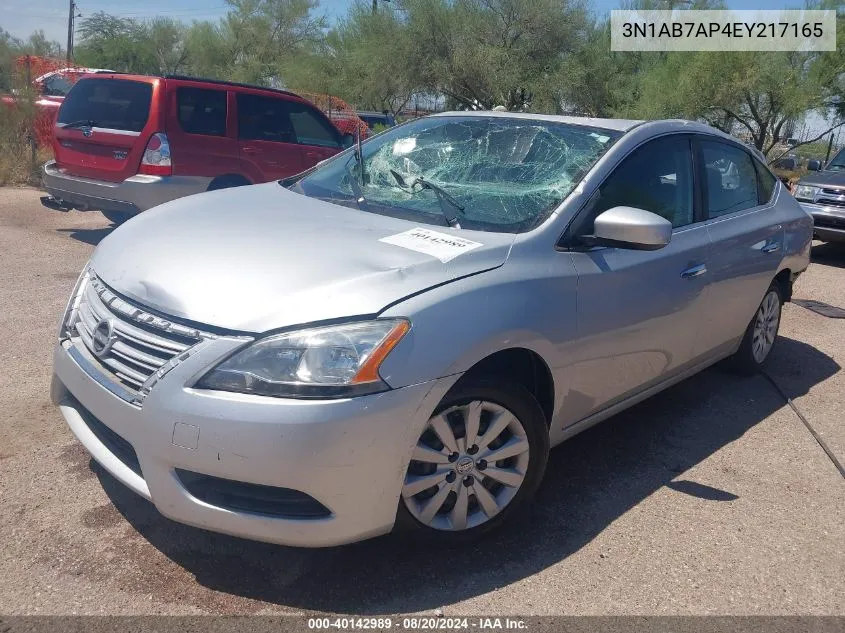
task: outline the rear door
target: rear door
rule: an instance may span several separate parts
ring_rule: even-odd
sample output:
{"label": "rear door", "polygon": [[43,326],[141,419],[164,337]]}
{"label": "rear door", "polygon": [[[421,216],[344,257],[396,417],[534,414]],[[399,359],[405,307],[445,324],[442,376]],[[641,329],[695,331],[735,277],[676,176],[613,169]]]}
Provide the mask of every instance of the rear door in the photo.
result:
{"label": "rear door", "polygon": [[167,131],[175,171],[181,176],[194,176],[213,177],[224,174],[241,173],[234,123],[229,114],[229,97],[225,86],[214,87],[196,82],[168,79],[168,112]]}
{"label": "rear door", "polygon": [[779,219],[773,198],[776,188],[773,176],[741,146],[709,137],[698,138],[705,208],[707,216],[706,226],[713,245],[713,253],[703,321],[695,336],[698,353],[725,351],[732,346],[745,330],[777,272],[783,253],[784,228]]}
{"label": "rear door", "polygon": [[71,89],[60,108],[55,127],[54,151],[58,167],[73,175],[117,182],[135,175],[149,137],[159,125],[156,101],[163,88],[161,79],[147,77],[97,76],[82,79]]}
{"label": "rear door", "polygon": [[290,176],[304,170],[301,147],[297,144],[296,137],[290,114],[289,101],[284,98],[253,93],[239,92],[236,94],[237,114],[237,134],[239,155],[253,182],[265,182]]}

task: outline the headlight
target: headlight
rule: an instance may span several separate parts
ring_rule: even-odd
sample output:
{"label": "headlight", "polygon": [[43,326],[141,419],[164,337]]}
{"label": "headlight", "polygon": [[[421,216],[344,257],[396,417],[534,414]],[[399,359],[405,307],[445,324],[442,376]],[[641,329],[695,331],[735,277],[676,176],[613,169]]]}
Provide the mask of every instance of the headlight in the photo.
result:
{"label": "headlight", "polygon": [[800,184],[795,187],[793,194],[793,196],[797,199],[812,201],[815,199],[815,196],[819,189],[818,187],[806,185],[800,185]]}
{"label": "headlight", "polygon": [[68,336],[70,332],[70,327],[75,319],[77,309],[87,280],[89,276],[89,270],[87,262],[77,280],[73,290],[67,303],[60,323],[59,334],[59,339],[62,340]]}
{"label": "headlight", "polygon": [[386,356],[410,329],[410,323],[403,319],[385,319],[301,330],[272,336],[258,340],[221,363],[201,378],[194,386],[200,389],[210,389],[279,397],[310,398],[332,398],[378,392],[388,388],[378,374],[379,367]]}

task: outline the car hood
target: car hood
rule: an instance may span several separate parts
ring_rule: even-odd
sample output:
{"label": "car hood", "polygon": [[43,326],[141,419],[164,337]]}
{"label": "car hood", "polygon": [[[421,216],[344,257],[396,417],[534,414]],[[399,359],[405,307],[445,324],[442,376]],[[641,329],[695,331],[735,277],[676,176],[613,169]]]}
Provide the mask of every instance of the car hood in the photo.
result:
{"label": "car hood", "polygon": [[798,183],[803,185],[818,186],[825,187],[823,186],[845,187],[845,171],[822,171],[809,173],[802,178]]}
{"label": "car hood", "polygon": [[[90,263],[96,274],[114,290],[164,314],[230,330],[258,332],[294,325],[353,316],[377,314],[392,303],[437,285],[501,266],[506,260],[515,235],[453,229],[377,215],[292,193],[275,182],[196,195],[170,202],[138,215],[101,241]],[[472,242],[462,248],[425,234],[432,232]],[[437,257],[420,250],[431,249],[429,241],[439,242]],[[406,243],[404,247],[380,241],[383,237]],[[412,237],[391,238],[409,231],[418,231]]]}

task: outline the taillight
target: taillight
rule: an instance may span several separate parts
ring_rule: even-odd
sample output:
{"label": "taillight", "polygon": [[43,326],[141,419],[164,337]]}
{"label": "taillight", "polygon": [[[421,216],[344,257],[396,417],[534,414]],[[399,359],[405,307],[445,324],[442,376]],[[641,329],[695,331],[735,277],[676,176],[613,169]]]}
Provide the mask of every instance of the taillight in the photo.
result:
{"label": "taillight", "polygon": [[142,174],[167,176],[172,175],[172,167],[169,143],[165,133],[155,133],[151,137],[146,146],[142,160],[139,167],[138,173]]}

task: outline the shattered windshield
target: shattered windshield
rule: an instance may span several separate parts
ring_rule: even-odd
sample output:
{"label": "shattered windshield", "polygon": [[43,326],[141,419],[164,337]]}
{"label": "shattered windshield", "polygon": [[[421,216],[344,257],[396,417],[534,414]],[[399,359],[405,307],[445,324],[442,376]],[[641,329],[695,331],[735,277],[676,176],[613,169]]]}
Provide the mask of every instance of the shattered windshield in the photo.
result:
{"label": "shattered windshield", "polygon": [[538,120],[498,117],[458,117],[449,116],[420,119],[385,132],[362,144],[362,161],[357,160],[354,148],[299,180],[291,189],[295,192],[372,212],[440,225],[449,225],[450,213],[462,228],[503,232],[523,232],[537,226],[572,190],[587,171],[622,133],[616,131]]}

